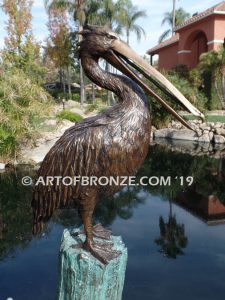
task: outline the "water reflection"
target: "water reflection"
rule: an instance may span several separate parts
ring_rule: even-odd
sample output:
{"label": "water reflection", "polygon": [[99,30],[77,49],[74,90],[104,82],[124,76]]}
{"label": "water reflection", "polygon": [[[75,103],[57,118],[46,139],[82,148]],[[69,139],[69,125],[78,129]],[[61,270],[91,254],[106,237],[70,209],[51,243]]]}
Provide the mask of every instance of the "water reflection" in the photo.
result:
{"label": "water reflection", "polygon": [[[197,217],[202,218],[207,222],[217,221],[225,219],[225,186],[224,182],[225,166],[225,158],[216,159],[205,156],[191,156],[187,154],[172,152],[164,147],[155,146],[150,149],[149,154],[145,162],[138,175],[139,179],[142,176],[171,176],[171,178],[193,176],[194,178],[194,183],[190,188],[185,181],[183,187],[178,180],[172,180],[171,186],[144,186],[127,187],[110,199],[106,199],[98,204],[95,211],[94,218],[95,223],[100,222],[104,226],[111,226],[118,217],[125,220],[131,219],[138,206],[146,204],[146,199],[141,192],[143,191],[153,196],[158,196],[162,199],[174,202],[191,212]],[[31,203],[31,188],[26,187],[21,184],[21,179],[25,174],[34,177],[35,171],[28,168],[19,168],[16,170],[0,174],[0,258],[3,259],[11,255],[18,247],[23,248],[27,247],[32,239],[32,229],[34,221]],[[183,223],[176,220],[176,216],[169,209],[168,220],[161,216],[159,220],[160,230],[160,237],[156,238],[156,242],[167,256],[174,258],[183,253],[188,242],[188,238]],[[66,226],[79,226],[81,223],[75,208],[69,208],[69,209],[57,211],[52,217],[52,222]],[[47,219],[40,221],[44,223],[49,220]]]}
{"label": "water reflection", "polygon": [[197,191],[196,185],[192,186],[194,187],[188,189],[177,195],[177,196],[174,201],[175,202],[180,206],[190,212],[196,216],[201,219],[209,225],[213,225],[223,223],[225,222],[225,203],[221,201],[214,195],[210,195],[206,196],[201,194]]}
{"label": "water reflection", "polygon": [[32,238],[31,226],[32,220],[32,212],[30,203],[31,189],[24,186],[21,183],[22,174],[27,173],[25,172],[33,173],[33,171],[29,169],[25,169],[21,168],[20,170],[11,170],[7,172],[0,174],[0,230],[1,234],[0,251],[0,260],[9,254],[10,256],[17,247],[24,248],[29,244],[29,242]]}

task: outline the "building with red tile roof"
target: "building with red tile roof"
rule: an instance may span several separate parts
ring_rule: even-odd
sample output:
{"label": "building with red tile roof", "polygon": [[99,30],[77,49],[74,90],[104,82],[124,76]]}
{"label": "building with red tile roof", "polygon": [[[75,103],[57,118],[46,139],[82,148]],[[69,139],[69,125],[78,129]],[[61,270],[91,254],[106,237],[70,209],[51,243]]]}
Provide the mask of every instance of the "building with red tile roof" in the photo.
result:
{"label": "building with red tile roof", "polygon": [[194,14],[191,18],[187,20],[175,28],[175,34],[171,38],[166,40],[154,47],[148,50],[147,53],[152,57],[157,54],[159,57],[159,61],[158,65],[159,69],[170,69],[178,65],[187,65],[189,69],[196,67],[199,61],[200,54],[213,50],[218,51],[222,45],[225,45],[225,1],[223,1],[218,4],[210,8],[203,12]]}

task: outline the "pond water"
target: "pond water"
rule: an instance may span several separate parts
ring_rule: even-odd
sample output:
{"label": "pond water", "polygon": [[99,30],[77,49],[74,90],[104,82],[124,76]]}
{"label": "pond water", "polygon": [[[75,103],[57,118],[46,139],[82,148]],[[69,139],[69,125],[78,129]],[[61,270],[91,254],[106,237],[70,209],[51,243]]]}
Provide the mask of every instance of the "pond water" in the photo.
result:
{"label": "pond water", "polygon": [[[123,299],[184,300],[224,300],[225,290],[225,164],[224,158],[216,159],[205,156],[191,156],[187,154],[172,152],[164,147],[155,146],[150,148],[148,157],[137,176],[158,176],[171,177],[171,185],[127,187],[110,199],[101,202],[96,209],[94,218],[95,222],[101,222],[104,226],[112,229],[114,235],[121,235],[128,249],[128,261],[123,295]],[[0,174],[0,299],[4,300],[11,296],[14,300],[47,300],[56,299],[57,287],[58,257],[61,236],[64,228],[80,226],[80,222],[76,210],[72,209],[59,210],[46,225],[44,231],[38,236],[32,236],[31,189],[21,185],[21,179],[24,175],[35,174],[32,169],[21,167],[16,170]],[[185,179],[189,176],[193,177],[193,183],[190,187]],[[183,177],[183,186],[179,177]]]}

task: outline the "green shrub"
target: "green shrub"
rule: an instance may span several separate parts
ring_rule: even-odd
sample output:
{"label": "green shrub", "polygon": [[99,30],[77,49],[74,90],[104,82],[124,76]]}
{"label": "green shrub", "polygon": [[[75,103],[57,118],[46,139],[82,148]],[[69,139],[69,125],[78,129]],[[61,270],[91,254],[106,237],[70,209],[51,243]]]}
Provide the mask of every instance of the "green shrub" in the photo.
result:
{"label": "green shrub", "polygon": [[[185,77],[180,75],[174,71],[170,71],[163,74],[190,102],[200,110],[203,111],[206,105],[207,99],[203,93],[199,89],[197,85],[193,85],[188,79],[184,78],[189,76],[185,73]],[[152,123],[155,127],[160,128],[164,127],[170,122],[172,118],[174,118],[171,114],[166,111],[159,102],[152,97],[149,97],[149,101],[152,118]],[[172,100],[167,96],[159,89],[154,86],[154,84],[149,84],[149,80],[146,84],[150,85],[150,88],[155,91],[157,95],[158,95],[168,104],[176,111],[183,110],[183,107],[179,103]]]}
{"label": "green shrub", "polygon": [[82,116],[76,113],[70,112],[72,111],[64,110],[60,112],[57,115],[58,118],[63,120],[64,119],[68,120],[72,122],[78,122],[82,120],[83,119]]}
{"label": "green shrub", "polygon": [[86,113],[92,112],[98,109],[98,104],[96,103],[92,104],[89,104],[85,110],[85,114]]}
{"label": "green shrub", "polygon": [[78,93],[73,93],[71,97],[71,99],[77,102],[80,102],[80,94]]}
{"label": "green shrub", "polygon": [[225,93],[224,74],[222,71],[225,65],[225,49],[222,45],[219,51],[212,51],[204,53],[200,56],[200,62],[197,68],[203,79],[204,84],[203,89],[208,98],[207,109],[211,110],[216,109],[225,109]]}
{"label": "green shrub", "polygon": [[53,97],[55,98],[56,102],[60,103],[61,101],[62,103],[62,99],[69,100],[73,100],[77,102],[80,102],[80,95],[79,93],[75,93],[69,94],[70,93],[65,93],[60,89],[56,89],[54,90],[50,90],[49,92],[52,96]]}
{"label": "green shrub", "polygon": [[100,107],[98,110],[98,113],[103,113],[109,109],[109,107],[105,106],[104,107]]}
{"label": "green shrub", "polygon": [[28,139],[32,140],[35,138],[37,131],[37,120],[48,115],[51,110],[52,100],[51,96],[41,87],[33,82],[20,70],[16,69],[13,69],[2,72],[0,79],[0,157],[6,159],[15,155],[21,142]]}

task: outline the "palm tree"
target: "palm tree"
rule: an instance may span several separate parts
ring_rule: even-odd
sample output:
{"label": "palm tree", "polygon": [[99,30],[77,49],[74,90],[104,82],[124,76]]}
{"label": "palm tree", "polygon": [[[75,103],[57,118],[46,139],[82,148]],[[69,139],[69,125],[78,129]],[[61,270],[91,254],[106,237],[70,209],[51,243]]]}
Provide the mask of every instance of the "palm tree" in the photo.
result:
{"label": "palm tree", "polygon": [[184,254],[183,249],[187,247],[188,242],[188,238],[185,234],[185,229],[184,224],[179,224],[176,220],[176,216],[172,214],[171,207],[170,209],[170,213],[168,218],[168,222],[165,221],[161,215],[159,219],[160,237],[156,239],[155,238],[155,243],[161,248],[160,250],[166,257],[176,259],[178,255],[180,255]]}
{"label": "palm tree", "polygon": [[[104,0],[101,6],[99,15],[99,19],[100,25],[105,25],[109,27],[111,29],[118,34],[122,34],[122,21],[120,12],[121,12],[123,3],[120,1],[115,2],[112,0]],[[107,91],[107,104],[110,105],[112,92]],[[110,66],[107,61],[106,64],[106,69],[109,73],[110,69]]]}
{"label": "palm tree", "polygon": [[[88,22],[88,19],[94,18],[98,8],[99,8],[98,1],[84,0],[45,0],[45,5],[48,11],[52,9],[63,8],[67,10],[71,13],[73,14],[74,21],[78,24],[78,31],[81,31],[85,23]],[[86,96],[85,92],[84,77],[83,69],[81,64],[79,61],[80,71],[80,103],[82,108],[85,101]],[[80,36],[78,37],[79,41],[80,41],[82,37]]]}
{"label": "palm tree", "polygon": [[[160,43],[168,37],[173,31],[173,16],[174,16],[173,12],[166,12],[162,21],[161,25],[163,25],[167,23],[170,27],[171,28],[163,32],[159,39],[159,43]],[[190,14],[183,9],[184,8],[178,8],[180,9],[176,10],[175,19],[175,26],[179,26],[182,23],[189,18],[190,18]]]}
{"label": "palm tree", "polygon": [[139,11],[137,6],[133,6],[132,2],[129,0],[124,0],[126,1],[121,1],[121,4],[123,4],[123,7],[120,16],[121,22],[122,20],[122,24],[126,32],[127,44],[129,44],[130,32],[134,32],[136,34],[138,42],[139,41],[140,41],[142,33],[144,35],[145,35],[145,31],[144,30],[140,25],[136,24],[136,21],[139,19],[147,16],[145,11],[141,10],[140,9]]}
{"label": "palm tree", "polygon": [[172,17],[172,26],[173,32],[172,32],[174,35],[174,30],[176,23],[175,25],[176,21],[176,0],[173,0],[173,4]]}
{"label": "palm tree", "polygon": [[121,5],[120,1],[115,2],[112,0],[103,0],[102,3],[100,10],[99,19],[100,25],[105,25],[107,26],[114,31],[119,34],[121,34],[122,30],[122,25],[120,15]]}

